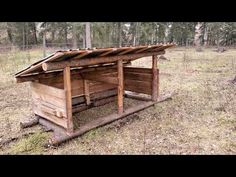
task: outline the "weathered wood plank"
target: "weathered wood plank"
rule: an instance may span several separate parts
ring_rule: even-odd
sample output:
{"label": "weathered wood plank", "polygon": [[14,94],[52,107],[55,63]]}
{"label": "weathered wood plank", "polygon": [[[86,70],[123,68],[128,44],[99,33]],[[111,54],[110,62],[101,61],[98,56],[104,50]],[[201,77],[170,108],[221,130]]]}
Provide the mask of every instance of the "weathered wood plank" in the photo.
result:
{"label": "weathered wood plank", "polygon": [[35,108],[35,114],[40,116],[44,118],[49,120],[54,123],[65,128],[67,128],[67,123],[66,119],[62,119],[48,113],[42,111],[38,109],[37,111]]}
{"label": "weathered wood plank", "polygon": [[134,99],[142,101],[151,101],[151,98],[138,96],[139,95],[134,95],[125,93],[125,95],[124,96],[128,98]]}
{"label": "weathered wood plank", "polygon": [[[63,82],[63,70],[57,70],[59,71],[45,73],[35,74],[33,74],[25,76],[17,77],[16,79],[18,84],[23,82],[39,80],[41,82],[45,80],[56,78],[61,78],[61,81],[59,82]],[[113,63],[108,65],[108,64],[97,67],[99,66],[96,66],[82,67],[79,69],[75,69],[71,70],[71,78],[78,78],[78,74],[81,73],[86,72],[103,71],[101,70],[107,71],[108,69],[112,69],[112,68],[116,70],[116,63]],[[125,65],[123,66],[127,66],[130,64],[127,62],[123,64]],[[77,77],[72,77],[75,75],[77,75]]]}
{"label": "weathered wood plank", "polygon": [[117,66],[118,74],[118,113],[121,114],[122,114],[124,110],[123,107],[123,102],[124,86],[124,77],[123,66],[123,62],[122,60],[118,60]]}
{"label": "weathered wood plank", "polygon": [[85,79],[84,80],[84,92],[85,96],[86,104],[89,105],[91,104],[90,97],[89,85],[89,81]]}
{"label": "weathered wood plank", "polygon": [[[91,94],[104,91],[112,89],[117,88],[117,86],[113,84],[109,84],[105,83],[102,84],[101,83],[94,85],[90,86],[90,94]],[[72,89],[72,95],[73,99],[75,97],[82,96],[84,95],[84,91],[80,89]]]}
{"label": "weathered wood plank", "polygon": [[131,91],[139,93],[142,93],[151,95],[151,82],[140,81],[134,80],[125,79],[124,84],[125,82],[125,90]]}
{"label": "weathered wood plank", "polygon": [[93,104],[95,107],[104,105],[108,103],[112,102],[116,100],[116,96],[113,96],[105,98],[98,100],[94,101],[94,104]]}
{"label": "weathered wood plank", "polygon": [[152,75],[149,73],[144,73],[130,72],[124,71],[124,77],[126,81],[126,79],[131,80],[143,81],[147,81],[151,82],[152,80]]}
{"label": "weathered wood plank", "polygon": [[61,89],[56,88],[51,86],[45,85],[40,83],[32,82],[31,85],[32,90],[36,90],[34,91],[39,92],[43,94],[45,93],[46,94],[51,95],[55,97],[57,97],[63,99],[65,98],[64,91]]}
{"label": "weathered wood plank", "polygon": [[[117,88],[113,89],[112,89],[99,92],[94,93],[90,95],[90,97],[91,101],[98,100],[104,98],[110,97],[112,96],[116,96],[117,94]],[[84,96],[79,96],[81,97],[76,97],[72,99],[72,104],[73,106],[78,104],[85,103],[85,99]]]}
{"label": "weathered wood plank", "polygon": [[66,105],[67,117],[67,129],[68,133],[72,133],[74,129],[72,113],[72,99],[71,86],[71,82],[70,67],[65,67],[64,70],[64,82],[65,98]]}
{"label": "weathered wood plank", "polygon": [[43,103],[50,104],[54,105],[54,106],[62,109],[65,110],[65,104],[64,99],[59,98],[52,95],[50,95],[47,93],[43,93],[38,90],[32,90],[32,97],[33,103]]}
{"label": "weathered wood plank", "polygon": [[152,81],[152,99],[153,101],[157,101],[158,97],[158,85],[157,81],[158,81],[157,64],[157,57],[158,56],[154,55],[152,57],[152,78],[153,76]]}
{"label": "weathered wood plank", "polygon": [[124,72],[130,72],[143,73],[147,73],[152,74],[152,69],[150,68],[146,68],[132,67],[124,67]]}
{"label": "weathered wood plank", "polygon": [[133,92],[146,94],[151,95],[152,91],[151,93],[151,89],[143,87],[139,86],[141,87],[139,87],[132,85],[126,86],[125,84],[125,90],[128,91],[132,91]]}
{"label": "weathered wood plank", "polygon": [[92,74],[87,74],[89,75],[85,74],[84,77],[85,79],[95,81],[103,82],[113,84],[118,84],[118,80],[117,77],[113,77],[100,75],[96,75],[91,73]]}

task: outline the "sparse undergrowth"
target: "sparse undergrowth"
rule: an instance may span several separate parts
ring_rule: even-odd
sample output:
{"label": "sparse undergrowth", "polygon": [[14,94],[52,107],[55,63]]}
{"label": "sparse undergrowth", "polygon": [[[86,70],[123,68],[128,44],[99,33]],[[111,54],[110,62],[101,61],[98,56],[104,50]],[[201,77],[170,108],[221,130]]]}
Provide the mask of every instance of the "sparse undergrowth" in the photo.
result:
{"label": "sparse undergrowth", "polygon": [[34,134],[30,136],[27,138],[22,139],[13,146],[8,152],[8,154],[43,154],[44,150],[45,152],[44,145],[45,144],[46,144],[49,138],[49,134],[47,133],[39,133],[41,132]]}
{"label": "sparse undergrowth", "polygon": [[[236,72],[236,49],[230,49],[223,53],[218,53],[208,49],[198,53],[193,49],[178,48],[168,50],[165,56],[168,60],[160,60],[159,64],[161,73],[160,78],[160,89],[162,94],[176,91],[177,95],[172,100],[161,103],[121,120],[117,121],[105,126],[91,131],[80,137],[60,146],[55,149],[44,149],[42,146],[50,135],[46,133],[40,134],[40,130],[35,134],[15,142],[7,147],[2,147],[1,154],[236,154],[236,84],[227,81],[234,79]],[[5,55],[0,55],[0,91],[1,95],[0,102],[0,118],[1,124],[0,139],[4,139],[23,132],[19,128],[19,122],[26,120],[32,115],[31,104],[31,97],[28,83],[15,84],[13,74],[42,57],[40,52],[36,50],[30,52],[31,60],[27,60],[25,53],[8,54],[8,60],[4,60]],[[116,111],[115,107],[116,103],[112,103],[94,109],[82,112],[76,115],[84,122],[89,121],[92,117],[96,117]],[[133,66],[146,67],[151,67],[151,58],[145,58],[133,62]],[[126,107],[139,103],[126,98],[125,103]]]}

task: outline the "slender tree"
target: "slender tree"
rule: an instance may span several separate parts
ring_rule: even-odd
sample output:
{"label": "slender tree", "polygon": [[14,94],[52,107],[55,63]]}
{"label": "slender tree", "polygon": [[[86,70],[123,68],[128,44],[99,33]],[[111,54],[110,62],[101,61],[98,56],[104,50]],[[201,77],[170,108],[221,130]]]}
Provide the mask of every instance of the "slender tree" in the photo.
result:
{"label": "slender tree", "polygon": [[73,48],[75,48],[76,50],[77,46],[77,41],[76,28],[76,23],[72,23],[72,36]]}
{"label": "slender tree", "polygon": [[203,31],[203,23],[202,22],[198,22],[195,27],[195,30],[194,43],[196,47],[196,51],[201,51],[202,50],[201,47],[201,39]]}
{"label": "slender tree", "polygon": [[91,22],[86,22],[85,26],[86,25],[85,31],[86,41],[86,48],[91,48],[92,47],[91,44],[91,31],[90,26],[91,28],[90,23]]}

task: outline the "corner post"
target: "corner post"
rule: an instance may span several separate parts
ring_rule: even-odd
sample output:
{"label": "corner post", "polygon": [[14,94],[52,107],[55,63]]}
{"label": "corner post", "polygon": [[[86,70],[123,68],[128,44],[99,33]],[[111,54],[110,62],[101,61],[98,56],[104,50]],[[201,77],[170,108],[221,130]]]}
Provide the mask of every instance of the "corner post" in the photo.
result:
{"label": "corner post", "polygon": [[152,58],[152,101],[158,101],[159,93],[159,69],[157,68],[157,64],[158,60],[157,55],[153,55]]}
{"label": "corner post", "polygon": [[69,133],[73,133],[74,129],[73,123],[72,110],[72,101],[71,84],[71,76],[70,67],[68,66],[66,67],[65,67],[63,71],[64,81],[65,100],[66,106],[67,123],[67,132]]}
{"label": "corner post", "polygon": [[119,60],[117,61],[118,77],[118,114],[122,114],[124,110],[123,107],[123,102],[124,86],[124,80],[123,65],[123,60]]}

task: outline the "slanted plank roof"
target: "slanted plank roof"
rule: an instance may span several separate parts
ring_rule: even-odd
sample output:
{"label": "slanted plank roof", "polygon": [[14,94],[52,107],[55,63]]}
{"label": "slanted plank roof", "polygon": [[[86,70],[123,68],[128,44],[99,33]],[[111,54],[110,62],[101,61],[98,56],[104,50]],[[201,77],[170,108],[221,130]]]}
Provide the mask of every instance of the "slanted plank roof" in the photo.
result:
{"label": "slanted plank roof", "polygon": [[[28,67],[17,73],[15,75],[16,78],[24,76],[33,75],[35,75],[46,72],[43,68],[43,64],[50,63],[56,63],[60,62],[76,60],[76,61],[90,59],[100,60],[105,57],[124,56],[126,55],[145,54],[145,56],[150,56],[155,52],[159,52],[163,51],[168,48],[176,46],[176,44],[162,44],[147,46],[124,47],[116,48],[104,48],[84,49],[70,50],[58,51],[34,63]],[[108,59],[107,60],[103,62],[103,63],[107,64],[115,62]]]}

